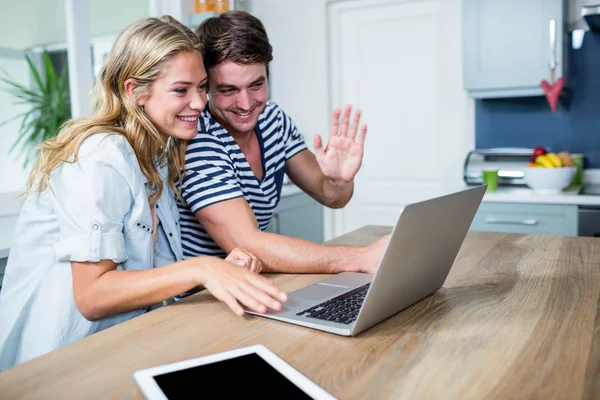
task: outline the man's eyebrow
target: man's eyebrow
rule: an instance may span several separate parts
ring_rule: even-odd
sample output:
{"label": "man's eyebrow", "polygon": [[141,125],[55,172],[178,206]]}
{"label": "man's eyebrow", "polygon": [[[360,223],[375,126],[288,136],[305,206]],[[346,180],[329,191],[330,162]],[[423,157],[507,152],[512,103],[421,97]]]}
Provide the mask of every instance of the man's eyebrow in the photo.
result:
{"label": "man's eyebrow", "polygon": [[258,78],[251,83],[250,86],[258,83],[261,83],[266,80],[266,77],[264,76],[262,76]]}
{"label": "man's eyebrow", "polygon": [[237,87],[233,85],[227,84],[221,84],[217,85],[217,87],[218,90],[231,89],[237,89]]}

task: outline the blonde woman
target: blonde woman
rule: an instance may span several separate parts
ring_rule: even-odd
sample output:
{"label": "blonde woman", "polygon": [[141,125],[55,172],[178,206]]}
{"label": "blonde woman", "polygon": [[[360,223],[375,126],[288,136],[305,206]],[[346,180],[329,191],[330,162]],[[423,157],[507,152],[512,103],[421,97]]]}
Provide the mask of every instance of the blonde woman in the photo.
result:
{"label": "blonde woman", "polygon": [[69,121],[56,138],[42,144],[39,158],[29,177],[27,194],[17,226],[0,297],[0,370],[36,357],[104,329],[142,314],[152,305],[202,285],[239,315],[245,314],[242,305],[263,312],[268,308],[279,309],[287,297],[268,280],[257,274],[262,266],[254,256],[240,249],[233,250],[225,260],[213,257],[200,257],[182,260],[179,220],[175,199],[183,165],[186,141],[196,136],[198,119],[206,102],[206,74],[197,39],[189,30],[170,17],[143,19],[129,26],[117,39],[96,84],[97,109],[92,116]]}

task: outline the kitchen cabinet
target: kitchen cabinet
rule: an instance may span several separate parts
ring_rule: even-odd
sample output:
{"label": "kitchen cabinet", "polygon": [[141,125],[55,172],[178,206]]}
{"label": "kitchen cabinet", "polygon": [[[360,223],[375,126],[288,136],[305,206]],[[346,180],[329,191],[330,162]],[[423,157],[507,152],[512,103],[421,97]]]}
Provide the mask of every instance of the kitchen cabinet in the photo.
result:
{"label": "kitchen cabinet", "polygon": [[303,192],[288,196],[282,197],[279,204],[267,229],[267,232],[275,233],[291,237],[299,238],[319,243],[324,242],[323,229],[323,206]]}
{"label": "kitchen cabinet", "polygon": [[[544,95],[540,84],[543,79],[551,81],[549,64],[553,58],[556,66],[554,80],[566,75],[566,47],[567,41],[564,35],[564,0],[463,0],[463,86],[473,98],[519,97]],[[551,21],[554,21],[555,46],[551,51]]]}
{"label": "kitchen cabinet", "polygon": [[569,204],[535,204],[513,203],[490,203],[482,202],[470,228],[471,230],[480,231],[537,234],[544,234],[570,236],[578,236],[578,206]]}
{"label": "kitchen cabinet", "polygon": [[0,292],[2,288],[2,284],[6,267],[7,262],[7,258],[3,258],[5,259],[0,259]]}

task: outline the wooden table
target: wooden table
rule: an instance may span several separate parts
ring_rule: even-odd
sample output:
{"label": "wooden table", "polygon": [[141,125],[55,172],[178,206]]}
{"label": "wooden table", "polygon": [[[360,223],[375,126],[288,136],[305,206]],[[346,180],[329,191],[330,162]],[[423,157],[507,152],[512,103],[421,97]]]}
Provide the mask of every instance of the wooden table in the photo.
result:
{"label": "wooden table", "polygon": [[[415,399],[550,398],[563,399],[600,398],[600,318],[599,314],[600,270],[600,239],[470,232],[443,288],[435,294],[354,338],[348,338],[254,316],[239,318],[207,293],[199,293],[171,306],[161,308],[44,356],[0,373],[0,399],[141,399],[131,376],[135,370],[255,344],[263,344],[339,399],[398,398]],[[369,226],[337,239],[335,243],[362,244],[381,236],[390,228]],[[287,292],[324,277],[319,275],[275,275],[276,283]]]}

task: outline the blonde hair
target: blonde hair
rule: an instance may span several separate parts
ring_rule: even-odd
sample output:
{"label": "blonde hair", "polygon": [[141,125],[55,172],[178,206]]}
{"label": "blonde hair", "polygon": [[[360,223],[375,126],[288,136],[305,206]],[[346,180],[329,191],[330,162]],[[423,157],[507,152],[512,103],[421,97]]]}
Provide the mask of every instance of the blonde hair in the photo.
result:
{"label": "blonde hair", "polygon": [[[153,202],[160,196],[164,187],[155,165],[157,154],[159,163],[169,162],[169,184],[180,198],[175,179],[181,182],[187,141],[171,138],[166,143],[137,102],[138,97],[149,94],[154,81],[164,75],[167,62],[181,52],[203,52],[199,41],[192,31],[170,16],[164,16],[160,18],[144,18],[133,23],[120,34],[107,57],[94,88],[96,106],[92,116],[70,120],[65,123],[56,137],[42,143],[39,148],[39,156],[35,163],[29,176],[25,194],[43,192],[49,185],[50,173],[62,163],[73,163],[77,161],[80,144],[90,135],[100,132],[108,132],[125,136],[133,148],[143,173],[156,190],[152,197]],[[125,90],[125,81],[129,79],[134,79],[137,84],[130,97]]]}

